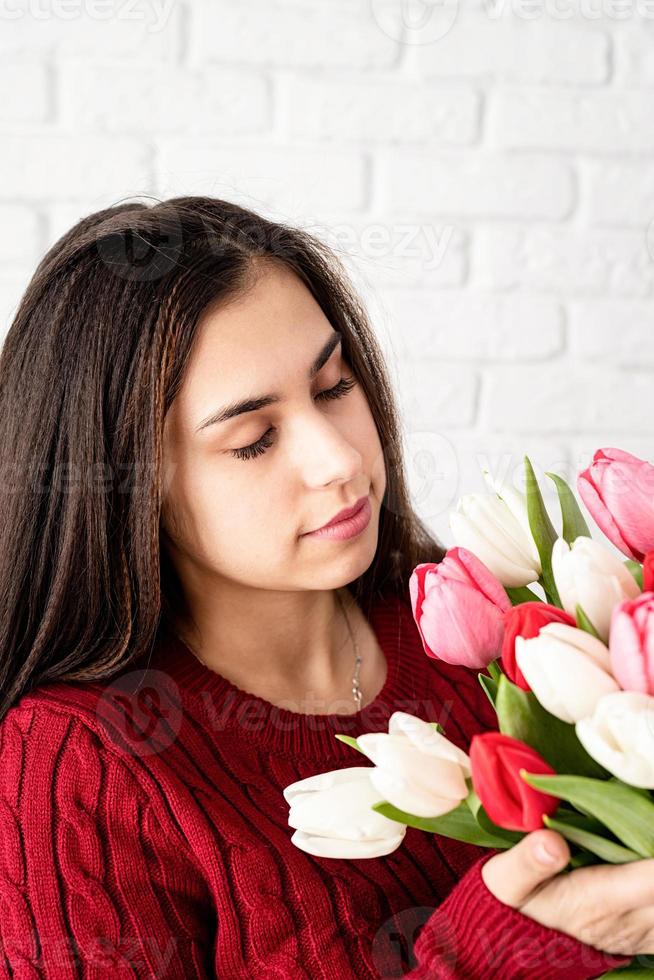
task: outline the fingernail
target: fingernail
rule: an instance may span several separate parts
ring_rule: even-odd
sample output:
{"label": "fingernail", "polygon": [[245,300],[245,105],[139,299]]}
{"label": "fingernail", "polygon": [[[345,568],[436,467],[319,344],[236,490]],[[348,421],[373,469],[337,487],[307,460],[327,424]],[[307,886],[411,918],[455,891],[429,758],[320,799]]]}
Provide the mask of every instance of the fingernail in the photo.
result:
{"label": "fingernail", "polygon": [[534,855],[539,863],[546,865],[551,865],[557,862],[557,855],[552,853],[542,842],[537,842],[534,848]]}

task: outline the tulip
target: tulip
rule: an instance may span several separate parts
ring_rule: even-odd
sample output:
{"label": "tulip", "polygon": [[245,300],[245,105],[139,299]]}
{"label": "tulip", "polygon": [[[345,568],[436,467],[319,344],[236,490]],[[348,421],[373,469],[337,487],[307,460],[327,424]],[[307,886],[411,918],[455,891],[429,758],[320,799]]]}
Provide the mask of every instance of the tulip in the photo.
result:
{"label": "tulip", "polygon": [[400,810],[420,817],[437,817],[457,807],[470,791],[465,780],[471,776],[469,756],[426,721],[405,712],[397,711],[390,716],[388,733],[367,733],[357,736],[357,746],[376,764],[370,777],[374,787],[383,795],[384,799]]}
{"label": "tulip", "polygon": [[654,592],[645,592],[633,600],[628,600],[617,605],[612,614],[609,644],[612,671],[622,689],[654,695]]}
{"label": "tulip", "polygon": [[565,722],[573,723],[591,714],[599,700],[608,693],[619,690],[619,685],[611,674],[609,651],[604,644],[589,633],[570,625],[553,622],[541,629],[537,637],[529,639],[517,637],[515,643],[516,661],[531,689],[542,706],[553,715]]}
{"label": "tulip", "polygon": [[650,551],[645,557],[643,564],[643,591],[648,592],[654,591],[654,551]]}
{"label": "tulip", "polygon": [[475,555],[463,548],[452,548],[440,563],[422,563],[415,567],[409,581],[409,588],[413,614],[427,656],[452,664],[475,668],[484,668],[500,654],[504,629],[503,615],[512,606],[501,584]]}
{"label": "tulip", "polygon": [[580,605],[602,640],[608,641],[612,611],[617,604],[627,599],[635,598],[641,591],[634,578],[617,555],[604,545],[588,537],[581,536],[576,538],[571,546],[562,538],[556,539],[552,551],[552,568],[556,584],[563,607],[571,616],[576,616],[576,605]]}
{"label": "tulip", "polygon": [[560,801],[555,797],[537,790],[527,784],[520,774],[520,769],[535,774],[555,775],[555,771],[549,765],[535,750],[519,740],[498,732],[488,732],[473,736],[470,749],[473,786],[487,814],[496,825],[506,829],[529,832],[543,826],[542,815],[552,815],[556,810]]}
{"label": "tulip", "polygon": [[525,586],[538,580],[542,570],[539,554],[530,529],[525,496],[510,486],[494,485],[485,471],[486,480],[497,489],[493,494],[468,494],[459,499],[456,510],[450,513],[449,522],[456,544],[473,552],[506,587],[518,587]]}
{"label": "tulip", "polygon": [[599,701],[592,716],[581,720],[575,725],[577,737],[591,757],[621,781],[635,787],[654,789],[654,697],[640,692],[620,691],[607,695]]}
{"label": "tulip", "polygon": [[654,549],[654,465],[624,451],[612,447],[596,451],[592,464],[578,476],[578,490],[586,506],[597,524],[612,543],[629,558],[641,562],[647,552]]}
{"label": "tulip", "polygon": [[374,767],[350,767],[312,776],[288,785],[283,792],[290,809],[288,823],[295,831],[291,840],[299,849],[320,857],[347,858],[370,858],[389,854],[401,844],[406,832],[406,825],[393,821],[372,809],[373,805],[384,800],[372,783],[370,777]]}
{"label": "tulip", "polygon": [[537,636],[542,628],[550,623],[557,622],[576,627],[576,620],[563,610],[543,602],[537,601],[529,601],[511,608],[505,615],[505,631],[502,649],[502,667],[504,672],[512,682],[525,691],[529,691],[530,687],[516,662],[515,651],[516,638],[520,636],[527,640]]}

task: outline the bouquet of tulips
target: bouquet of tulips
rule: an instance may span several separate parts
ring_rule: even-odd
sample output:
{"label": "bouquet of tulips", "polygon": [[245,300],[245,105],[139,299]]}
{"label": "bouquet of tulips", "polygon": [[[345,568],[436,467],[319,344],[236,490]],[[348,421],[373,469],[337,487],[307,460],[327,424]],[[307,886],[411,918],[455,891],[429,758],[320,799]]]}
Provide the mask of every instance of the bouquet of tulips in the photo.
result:
{"label": "bouquet of tulips", "polygon": [[495,483],[486,472],[490,493],[463,496],[449,520],[456,544],[440,562],[417,565],[409,582],[414,617],[427,656],[479,670],[479,680],[496,712],[498,729],[473,736],[468,755],[447,739],[441,726],[398,711],[391,716],[387,732],[338,737],[365,755],[375,765],[338,770],[301,780],[285,789],[294,844],[312,853],[332,857],[371,857],[389,853],[401,844],[407,825],[490,848],[509,848],[528,832],[546,826],[560,832],[570,844],[572,867],[600,862],[621,863],[654,857],[654,466],[623,451],[609,448],[597,451],[590,466],[577,477],[577,490],[590,514],[611,544],[593,540],[573,491],[559,475],[547,473],[555,484],[561,513],[561,534],[554,529],[530,460],[525,457],[525,492]]}

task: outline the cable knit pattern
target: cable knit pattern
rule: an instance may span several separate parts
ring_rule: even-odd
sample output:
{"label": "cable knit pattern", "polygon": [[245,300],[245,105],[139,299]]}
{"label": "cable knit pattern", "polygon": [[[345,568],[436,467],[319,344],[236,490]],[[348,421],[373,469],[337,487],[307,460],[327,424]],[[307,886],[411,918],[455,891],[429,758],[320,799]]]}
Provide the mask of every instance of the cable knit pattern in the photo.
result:
{"label": "cable knit pattern", "polygon": [[392,711],[404,710],[443,724],[449,737],[465,750],[473,733],[494,726],[494,716],[474,672],[430,660],[424,653],[408,601],[388,596],[375,605],[370,620],[388,662],[386,681],[374,700],[357,714],[310,715],[276,707],[204,667],[176,637],[161,638],[152,657],[105,684],[47,684],[20,699],[0,725],[0,976],[19,980],[117,977],[365,980],[392,977],[495,980],[594,977],[627,960],[604,955],[503,905],[485,888],[480,869],[492,852],[410,829],[395,853],[376,859],[319,859],[292,846],[284,787],[294,781],[326,770],[369,763],[333,735],[385,730]]}

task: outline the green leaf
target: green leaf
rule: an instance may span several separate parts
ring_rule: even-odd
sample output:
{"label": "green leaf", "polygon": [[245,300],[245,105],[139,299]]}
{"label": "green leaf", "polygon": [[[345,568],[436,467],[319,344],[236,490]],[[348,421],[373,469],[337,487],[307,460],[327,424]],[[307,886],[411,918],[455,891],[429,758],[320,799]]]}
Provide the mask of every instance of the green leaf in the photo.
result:
{"label": "green leaf", "polygon": [[525,832],[515,831],[500,827],[493,822],[488,815],[484,807],[480,806],[476,814],[477,821],[481,828],[497,837],[501,838],[511,845],[515,844],[525,836]]}
{"label": "green leaf", "polygon": [[566,821],[558,820],[543,814],[543,821],[546,826],[562,834],[567,840],[584,848],[597,856],[607,863],[618,864],[626,863],[641,859],[640,855],[629,849],[606,838],[570,824]]}
{"label": "green leaf", "polygon": [[444,734],[444,730],[443,726],[436,722],[429,722],[430,725],[435,728],[436,731],[442,734]]}
{"label": "green leaf", "polygon": [[502,671],[497,662],[498,661],[491,661],[487,668],[492,679],[498,682],[503,675]]}
{"label": "green leaf", "polygon": [[482,805],[479,797],[472,786],[465,801],[476,820],[477,814]]}
{"label": "green leaf", "polygon": [[353,748],[365,755],[363,751],[358,745],[356,738],[343,734],[339,733],[335,733],[335,737],[341,741],[349,745]]}
{"label": "green leaf", "polygon": [[564,802],[559,805],[556,814],[556,819],[564,823],[569,826],[576,827],[601,836],[605,836],[607,829],[603,824],[591,815],[585,814],[573,808]]}
{"label": "green leaf", "polygon": [[579,536],[592,537],[575,496],[568,484],[561,477],[554,473],[547,472],[546,475],[555,483],[559,498],[562,516],[562,536],[570,545]]}
{"label": "green leaf", "polygon": [[521,769],[521,774],[527,783],[535,788],[568,801],[574,806],[579,806],[599,820],[627,847],[643,857],[654,857],[654,802],[619,781],[593,779],[569,775],[554,775],[531,774]]}
{"label": "green leaf", "polygon": [[576,852],[571,854],[571,858],[569,864],[571,868],[574,868],[601,863],[594,854],[583,850],[577,850]]}
{"label": "green leaf", "polygon": [[506,849],[512,845],[503,837],[490,833],[482,828],[478,823],[465,800],[453,810],[438,817],[428,818],[418,817],[403,811],[386,802],[381,802],[373,805],[372,809],[391,819],[418,829],[484,847]]}
{"label": "green leaf", "polygon": [[[647,968],[634,963],[634,965],[629,964],[626,967],[618,968],[601,975],[597,980],[605,980],[605,978],[625,978],[625,980],[651,980],[654,976],[654,968]],[[647,954],[647,958],[651,960],[651,954]]]}
{"label": "green leaf", "polygon": [[608,778],[609,773],[588,754],[577,737],[574,725],[562,721],[551,714],[543,707],[531,691],[525,692],[503,675],[498,685],[495,703],[500,731],[527,744],[537,751],[558,773],[573,773],[600,778]]}
{"label": "green leaf", "polygon": [[633,576],[639,586],[642,591],[644,587],[643,576],[643,566],[639,563],[628,558],[624,563],[624,564]]}
{"label": "green leaf", "polygon": [[488,698],[493,707],[495,707],[495,701],[497,690],[497,682],[492,678],[479,672],[478,679]]}
{"label": "green leaf", "polygon": [[505,587],[505,591],[513,606],[517,606],[526,602],[538,601],[542,601],[540,597],[530,589],[526,587]]}
{"label": "green leaf", "polygon": [[584,631],[585,631],[596,638],[601,640],[601,637],[584,611],[580,604],[576,604],[576,618],[577,626]]}
{"label": "green leaf", "polygon": [[530,460],[525,455],[526,496],[528,517],[531,532],[539,554],[542,568],[541,580],[544,588],[552,604],[562,607],[552,570],[552,563],[551,558],[553,545],[558,536],[549,516]]}

